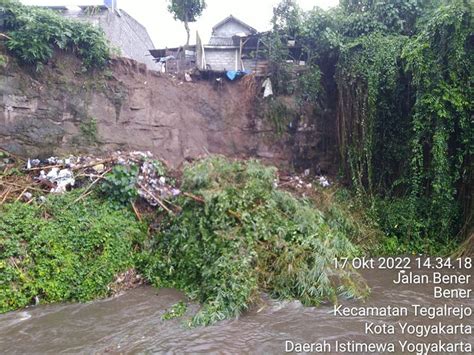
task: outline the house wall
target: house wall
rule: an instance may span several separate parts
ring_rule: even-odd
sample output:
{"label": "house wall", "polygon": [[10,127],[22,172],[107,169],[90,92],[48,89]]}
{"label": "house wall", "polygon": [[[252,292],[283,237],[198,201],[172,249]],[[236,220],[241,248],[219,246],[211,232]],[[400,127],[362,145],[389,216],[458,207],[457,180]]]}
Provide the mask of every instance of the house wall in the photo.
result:
{"label": "house wall", "polygon": [[140,24],[136,20],[123,10],[117,11],[106,9],[99,9],[96,11],[68,11],[61,13],[67,17],[89,22],[102,28],[112,45],[120,50],[122,56],[133,59],[146,64],[149,69],[158,70],[159,68],[158,64],[154,62],[148,50],[155,47],[145,27]]}
{"label": "house wall", "polygon": [[231,37],[237,33],[242,32],[248,34],[252,33],[245,27],[238,23],[233,21],[230,21],[215,29],[212,34],[213,36],[222,37]]}
{"label": "house wall", "polygon": [[209,48],[205,48],[205,54],[206,64],[209,65],[211,70],[217,71],[232,70],[236,70],[236,57],[238,54],[238,49],[230,48],[221,49]]}

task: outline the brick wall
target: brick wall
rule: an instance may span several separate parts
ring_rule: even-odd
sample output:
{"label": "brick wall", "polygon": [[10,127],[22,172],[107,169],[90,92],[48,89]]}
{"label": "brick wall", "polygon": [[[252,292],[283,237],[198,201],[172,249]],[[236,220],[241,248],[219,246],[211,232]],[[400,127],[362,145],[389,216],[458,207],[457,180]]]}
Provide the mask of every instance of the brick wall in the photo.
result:
{"label": "brick wall", "polygon": [[210,66],[210,69],[217,71],[232,70],[236,70],[236,57],[238,54],[238,49],[231,48],[227,49],[219,49],[205,48],[205,52],[206,64]]}
{"label": "brick wall", "polygon": [[112,45],[120,50],[122,56],[130,58],[146,64],[149,69],[158,70],[158,64],[153,61],[151,56],[147,50],[153,49],[154,45],[146,29],[126,12],[122,10],[118,11],[107,9],[102,9],[95,12],[79,11],[67,11],[62,13],[64,16],[92,23],[102,28]]}

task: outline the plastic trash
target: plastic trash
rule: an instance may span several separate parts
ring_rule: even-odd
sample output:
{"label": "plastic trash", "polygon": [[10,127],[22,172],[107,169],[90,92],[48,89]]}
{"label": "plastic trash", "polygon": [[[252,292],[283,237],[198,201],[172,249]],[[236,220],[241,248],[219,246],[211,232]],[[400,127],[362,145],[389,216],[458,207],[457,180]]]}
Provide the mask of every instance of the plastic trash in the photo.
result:
{"label": "plastic trash", "polygon": [[328,180],[325,176],[321,176],[320,178],[319,176],[319,184],[323,187],[328,187],[330,186],[330,182]]}
{"label": "plastic trash", "polygon": [[51,193],[65,193],[67,186],[74,186],[75,182],[73,172],[69,169],[61,169],[54,167],[51,171],[46,174],[44,170],[41,170],[40,174],[39,179],[45,179],[56,185],[55,187],[51,189]]}

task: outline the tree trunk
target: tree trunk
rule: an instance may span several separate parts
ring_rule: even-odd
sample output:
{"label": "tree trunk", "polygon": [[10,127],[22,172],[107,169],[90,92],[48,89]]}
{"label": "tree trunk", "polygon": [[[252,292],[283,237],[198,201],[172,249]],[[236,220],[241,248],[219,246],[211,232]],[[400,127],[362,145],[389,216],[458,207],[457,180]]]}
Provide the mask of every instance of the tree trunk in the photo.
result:
{"label": "tree trunk", "polygon": [[185,47],[187,48],[189,46],[190,34],[190,30],[188,22],[187,21],[185,22],[184,23],[187,34],[187,38]]}
{"label": "tree trunk", "polygon": [[184,23],[185,29],[187,33],[187,39],[185,47],[186,49],[189,45],[190,35],[190,30],[189,26],[187,13],[185,13],[185,18]]}

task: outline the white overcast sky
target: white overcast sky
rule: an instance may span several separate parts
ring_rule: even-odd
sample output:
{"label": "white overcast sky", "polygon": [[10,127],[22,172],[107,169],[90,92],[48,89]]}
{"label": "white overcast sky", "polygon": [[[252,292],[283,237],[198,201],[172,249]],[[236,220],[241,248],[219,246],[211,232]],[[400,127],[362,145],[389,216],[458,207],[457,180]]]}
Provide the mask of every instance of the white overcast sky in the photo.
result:
{"label": "white overcast sky", "polygon": [[[269,30],[273,6],[279,3],[279,0],[206,0],[207,7],[196,23],[191,24],[191,43],[195,43],[195,31],[198,30],[203,41],[207,42],[210,36],[212,26],[231,14],[260,31]],[[118,7],[126,11],[147,28],[156,48],[172,47],[184,44],[186,39],[186,34],[182,23],[174,20],[167,10],[168,0],[117,0]],[[30,5],[94,5],[104,3],[99,0],[21,0],[22,3]],[[326,9],[337,5],[339,0],[296,0],[304,10],[309,10],[316,6]]]}

